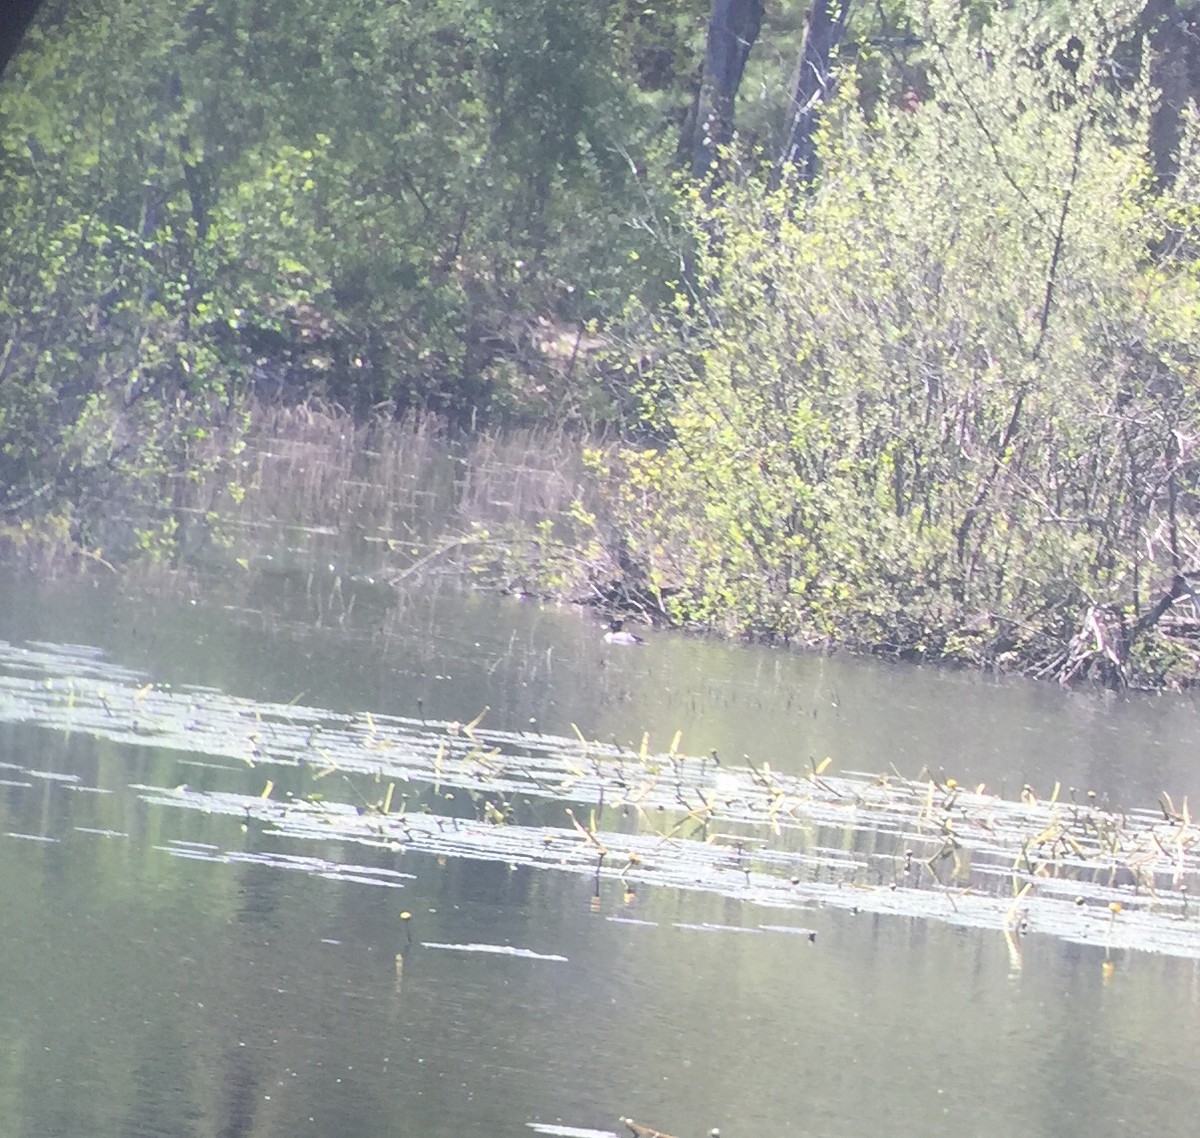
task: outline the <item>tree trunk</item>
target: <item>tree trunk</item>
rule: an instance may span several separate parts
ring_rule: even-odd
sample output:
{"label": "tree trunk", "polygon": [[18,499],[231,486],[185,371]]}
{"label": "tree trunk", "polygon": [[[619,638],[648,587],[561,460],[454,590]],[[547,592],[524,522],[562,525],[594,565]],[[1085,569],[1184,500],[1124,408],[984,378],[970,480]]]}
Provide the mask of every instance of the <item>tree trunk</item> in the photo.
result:
{"label": "tree trunk", "polygon": [[1179,149],[1182,140],[1184,112],[1188,102],[1196,98],[1200,68],[1200,38],[1197,31],[1197,13],[1195,5],[1180,7],[1172,0],[1149,0],[1141,15],[1149,52],[1149,78],[1159,95],[1151,117],[1148,139],[1156,188],[1163,190],[1171,188],[1178,173]]}
{"label": "tree trunk", "polygon": [[783,166],[790,166],[805,183],[812,182],[816,172],[816,152],[813,138],[819,105],[829,93],[831,84],[830,63],[833,53],[841,39],[850,7],[850,0],[815,0],[809,14],[791,98],[792,118],[788,141],[783,154]]}
{"label": "tree trunk", "polygon": [[762,0],[712,0],[703,75],[683,141],[685,153],[690,151],[692,174],[700,178],[711,168],[717,149],[731,140],[733,133],[734,102],[750,50],[758,35],[764,10]]}
{"label": "tree trunk", "polygon": [[41,4],[42,0],[4,0],[0,5],[0,76],[6,65],[18,48],[25,32]]}

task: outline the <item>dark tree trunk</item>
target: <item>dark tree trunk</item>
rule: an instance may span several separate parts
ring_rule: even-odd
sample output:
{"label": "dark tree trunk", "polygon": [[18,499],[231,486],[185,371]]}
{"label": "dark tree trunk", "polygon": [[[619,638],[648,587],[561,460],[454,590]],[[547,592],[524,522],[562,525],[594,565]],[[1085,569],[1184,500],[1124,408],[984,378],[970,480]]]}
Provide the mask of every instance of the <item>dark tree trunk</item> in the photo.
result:
{"label": "dark tree trunk", "polygon": [[24,33],[41,5],[41,0],[0,0],[0,76],[19,46]]}
{"label": "dark tree trunk", "polygon": [[703,73],[693,109],[686,127],[682,148],[685,154],[689,153],[693,176],[701,177],[711,168],[717,149],[732,139],[734,101],[750,50],[758,35],[764,10],[762,0],[712,0]]}
{"label": "dark tree trunk", "polygon": [[1173,185],[1178,172],[1179,150],[1183,135],[1183,119],[1188,102],[1196,99],[1200,86],[1200,16],[1195,5],[1178,6],[1174,0],[1149,0],[1142,12],[1142,24],[1149,53],[1149,78],[1159,97],[1152,113],[1148,140],[1156,187],[1163,191]]}
{"label": "dark tree trunk", "polygon": [[804,182],[811,182],[816,172],[816,152],[813,138],[819,106],[829,92],[831,83],[830,67],[832,56],[843,34],[851,0],[815,0],[808,17],[791,99],[792,117],[788,140],[783,155],[783,165],[791,167]]}

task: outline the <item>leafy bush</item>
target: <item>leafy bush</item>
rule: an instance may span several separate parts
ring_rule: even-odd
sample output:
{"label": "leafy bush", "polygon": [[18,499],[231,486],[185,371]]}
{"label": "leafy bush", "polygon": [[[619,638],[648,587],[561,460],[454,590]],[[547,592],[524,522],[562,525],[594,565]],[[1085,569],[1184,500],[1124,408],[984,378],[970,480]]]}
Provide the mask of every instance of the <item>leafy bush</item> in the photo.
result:
{"label": "leafy bush", "polygon": [[372,1],[334,6],[317,0],[269,0],[250,6],[225,0],[111,0],[97,9],[48,5],[0,89],[0,509],[19,516],[30,503],[74,502],[79,521],[104,506],[135,512],[162,497],[162,479],[196,459],[195,439],[236,425],[238,405],[249,388],[293,401],[317,397],[359,412],[425,407],[462,420],[570,413],[596,398],[558,343],[606,310],[619,309],[645,268],[634,256],[643,237],[627,223],[646,190],[633,171],[668,145],[659,135],[671,95],[645,89],[664,80],[645,47],[672,61],[680,23],[674,1],[661,13],[547,0],[476,4],[458,0]]}
{"label": "leafy bush", "polygon": [[646,403],[663,447],[625,451],[608,470],[621,504],[620,525],[633,545],[649,550],[653,583],[681,589],[673,600],[682,619],[813,639],[849,641],[910,654],[1053,656],[1089,607],[1113,603],[1134,616],[1197,554],[1195,432],[1200,423],[1194,379],[1197,357],[1197,170],[1188,163],[1171,193],[1154,196],[1145,155],[1150,98],[1141,82],[1111,83],[1104,27],[1075,12],[1086,68],[1044,65],[1030,49],[1033,21],[1020,3],[979,31],[966,26],[952,5],[934,5],[926,23],[931,94],[917,105],[863,107],[849,68],[823,118],[820,177],[811,188],[743,171],[712,192],[686,191],[682,203],[695,252],[669,318],[645,311],[633,319],[644,335],[673,338],[648,364]]}

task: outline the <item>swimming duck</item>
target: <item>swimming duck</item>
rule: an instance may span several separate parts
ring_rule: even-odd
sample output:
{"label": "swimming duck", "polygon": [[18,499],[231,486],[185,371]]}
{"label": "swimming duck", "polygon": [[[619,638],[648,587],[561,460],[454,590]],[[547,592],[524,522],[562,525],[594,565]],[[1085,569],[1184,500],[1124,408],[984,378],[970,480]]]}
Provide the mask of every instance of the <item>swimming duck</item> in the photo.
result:
{"label": "swimming duck", "polygon": [[623,628],[623,619],[615,618],[610,621],[609,628],[604,635],[605,642],[614,644],[635,645],[646,643],[643,638]]}

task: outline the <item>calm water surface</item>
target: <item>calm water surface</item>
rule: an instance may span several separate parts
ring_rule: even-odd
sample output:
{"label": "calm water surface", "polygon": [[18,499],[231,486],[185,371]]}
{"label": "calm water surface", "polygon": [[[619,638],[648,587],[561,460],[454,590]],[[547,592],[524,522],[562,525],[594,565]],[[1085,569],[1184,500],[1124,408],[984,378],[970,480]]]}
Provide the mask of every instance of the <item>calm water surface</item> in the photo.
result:
{"label": "calm water surface", "polygon": [[[1031,933],[1012,951],[1002,936],[921,920],[819,908],[786,917],[710,893],[602,884],[560,872],[275,838],[228,815],[175,811],[146,801],[136,787],[205,783],[256,796],[277,772],[188,752],[32,725],[0,696],[0,853],[0,1096],[6,1136],[531,1136],[540,1127],[620,1132],[623,1114],[673,1134],[834,1136],[1189,1133],[1200,1104],[1192,1062],[1200,1043],[1200,972],[1194,962],[1142,953],[1106,953]],[[682,748],[797,771],[828,755],[839,770],[931,770],[1015,793],[1026,781],[1044,795],[1056,780],[1130,807],[1200,793],[1200,721],[1190,699],[1113,697],[839,659],[816,659],[656,633],[642,650],[605,647],[595,623],[573,611],[449,593],[403,600],[285,577],[258,587],[237,582],[195,598],[102,585],[0,586],[0,641],[78,645],[154,684],[206,686],[251,702],[274,701],[347,712],[469,720],[485,708],[487,725],[639,743],[646,732],[661,751],[682,731]],[[530,956],[463,951],[430,945],[522,947]],[[769,923],[804,924],[817,939],[758,929]],[[365,866],[361,880],[321,871],[321,865]],[[234,865],[203,858],[212,848],[248,855]],[[324,861],[280,867],[279,853]]]}

